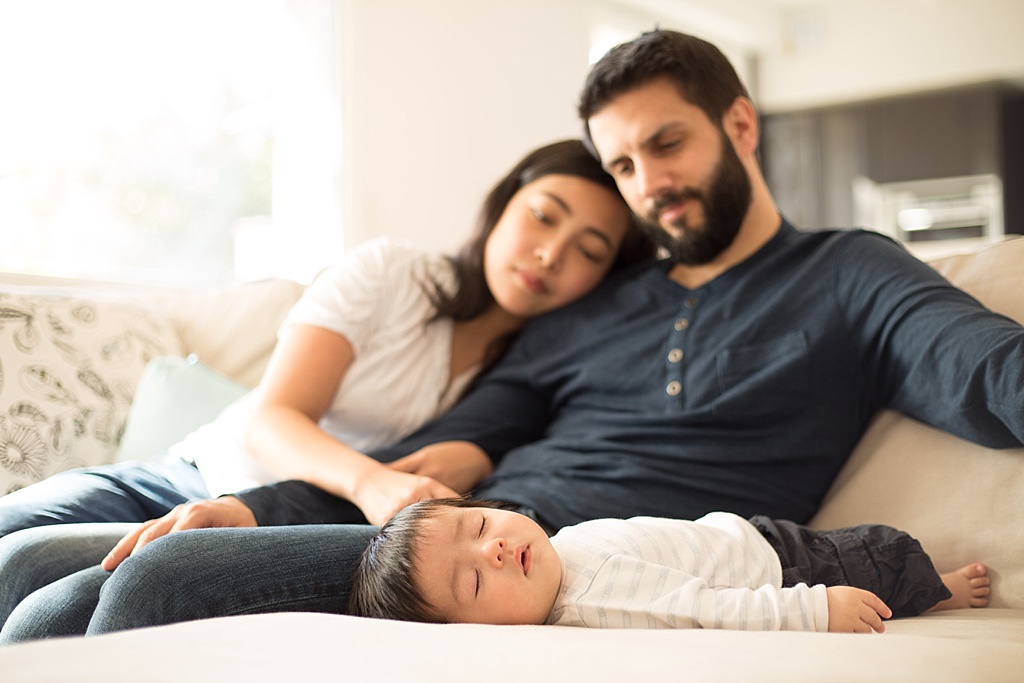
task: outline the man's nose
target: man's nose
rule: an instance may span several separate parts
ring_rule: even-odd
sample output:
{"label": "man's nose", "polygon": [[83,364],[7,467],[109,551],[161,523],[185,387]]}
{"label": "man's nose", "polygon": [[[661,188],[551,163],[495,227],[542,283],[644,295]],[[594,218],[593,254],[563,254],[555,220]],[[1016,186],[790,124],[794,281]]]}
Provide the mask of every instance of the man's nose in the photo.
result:
{"label": "man's nose", "polygon": [[639,200],[649,200],[659,196],[672,187],[671,175],[667,166],[655,160],[635,161],[635,182]]}

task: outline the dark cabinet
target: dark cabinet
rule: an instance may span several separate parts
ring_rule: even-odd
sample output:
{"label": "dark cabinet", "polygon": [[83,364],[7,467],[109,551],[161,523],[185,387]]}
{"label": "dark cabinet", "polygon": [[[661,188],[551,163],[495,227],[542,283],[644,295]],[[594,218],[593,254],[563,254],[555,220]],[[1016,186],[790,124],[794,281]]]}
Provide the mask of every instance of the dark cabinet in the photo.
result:
{"label": "dark cabinet", "polygon": [[1024,234],[1024,91],[1010,85],[992,84],[805,111],[767,115],[762,118],[762,160],[767,181],[783,213],[797,224],[806,227],[847,227],[864,220],[863,192],[889,184],[945,178],[984,175],[998,177],[1002,187],[1004,231]]}

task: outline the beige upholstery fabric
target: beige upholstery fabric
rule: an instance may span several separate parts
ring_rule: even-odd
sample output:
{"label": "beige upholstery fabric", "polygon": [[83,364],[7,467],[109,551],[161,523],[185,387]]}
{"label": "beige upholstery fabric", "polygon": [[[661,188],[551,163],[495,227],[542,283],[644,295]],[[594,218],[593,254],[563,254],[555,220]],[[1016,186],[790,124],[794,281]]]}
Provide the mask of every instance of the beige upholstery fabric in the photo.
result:
{"label": "beige upholstery fabric", "polygon": [[[950,624],[954,633],[932,636],[897,627],[941,620],[942,614],[903,621],[883,635],[697,630],[609,630],[540,626],[427,625],[315,614],[276,614],[194,622],[92,638],[22,644],[0,650],[0,667],[6,683],[49,683],[54,680],[81,683],[178,683],[216,683],[225,679],[257,681],[341,681],[471,683],[487,680],[504,681],[610,683],[665,681],[780,683],[1004,683],[1019,682],[1024,666],[1024,643],[997,636],[1001,629],[980,630],[979,638],[965,638],[955,633],[974,624]],[[992,625],[1020,624],[1020,619],[993,611]]]}
{"label": "beige upholstery fabric", "polygon": [[34,483],[59,471],[113,461],[138,381],[151,358],[181,353],[180,342],[170,318],[155,308],[73,292],[39,290],[27,292],[0,287],[0,495]]}
{"label": "beige upholstery fabric", "polygon": [[191,292],[166,298],[168,310],[178,326],[186,354],[196,353],[200,360],[209,367],[249,387],[258,384],[277,340],[278,326],[304,289],[300,284],[286,280],[274,279],[225,289],[215,292]]}

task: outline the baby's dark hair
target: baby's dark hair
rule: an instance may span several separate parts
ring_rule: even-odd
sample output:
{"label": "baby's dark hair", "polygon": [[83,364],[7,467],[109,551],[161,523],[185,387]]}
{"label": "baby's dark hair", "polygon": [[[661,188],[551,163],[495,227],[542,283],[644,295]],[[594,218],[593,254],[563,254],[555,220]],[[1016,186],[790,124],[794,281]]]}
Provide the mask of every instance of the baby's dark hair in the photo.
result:
{"label": "baby's dark hair", "polygon": [[446,620],[435,607],[425,600],[416,584],[414,561],[419,548],[425,522],[452,508],[502,508],[507,506],[489,501],[460,498],[442,498],[415,503],[401,510],[371,539],[354,572],[348,607],[349,615],[416,622],[442,623]]}

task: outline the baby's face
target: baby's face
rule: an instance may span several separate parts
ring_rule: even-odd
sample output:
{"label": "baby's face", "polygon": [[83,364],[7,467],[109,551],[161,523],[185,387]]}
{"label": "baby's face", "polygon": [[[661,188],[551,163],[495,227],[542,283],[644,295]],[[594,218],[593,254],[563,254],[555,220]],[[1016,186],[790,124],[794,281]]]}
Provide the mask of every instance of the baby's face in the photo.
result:
{"label": "baby's face", "polygon": [[441,613],[447,621],[459,623],[517,624],[543,624],[555,601],[561,580],[561,564],[545,532],[531,519],[518,513],[487,508],[451,508],[426,521],[421,546],[414,559],[417,585],[423,597]]}

